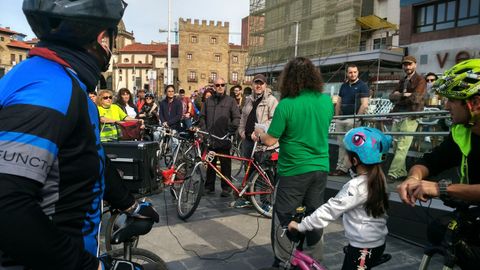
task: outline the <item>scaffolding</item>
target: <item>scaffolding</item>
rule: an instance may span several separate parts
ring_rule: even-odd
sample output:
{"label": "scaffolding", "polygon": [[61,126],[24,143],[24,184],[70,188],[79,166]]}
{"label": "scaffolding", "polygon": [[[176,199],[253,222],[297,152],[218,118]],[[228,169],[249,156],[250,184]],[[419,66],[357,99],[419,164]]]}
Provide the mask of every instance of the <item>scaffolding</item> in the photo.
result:
{"label": "scaffolding", "polygon": [[249,20],[251,38],[249,46],[249,53],[250,57],[248,67],[253,68],[261,66],[278,64],[287,62],[297,51],[298,55],[306,57],[326,57],[332,55],[358,51],[361,34],[361,29],[355,19],[362,16],[362,1],[352,0],[335,1],[321,0],[272,0],[268,1],[262,0],[250,0],[250,14],[253,18]]}

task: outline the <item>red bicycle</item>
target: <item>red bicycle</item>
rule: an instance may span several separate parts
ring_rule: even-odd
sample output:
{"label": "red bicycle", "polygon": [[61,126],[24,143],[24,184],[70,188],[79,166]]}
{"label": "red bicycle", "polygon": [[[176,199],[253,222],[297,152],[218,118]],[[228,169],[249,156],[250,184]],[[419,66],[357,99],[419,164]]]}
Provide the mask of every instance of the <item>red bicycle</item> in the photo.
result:
{"label": "red bicycle", "polygon": [[[190,174],[183,181],[178,195],[177,208],[177,212],[179,217],[184,220],[188,219],[195,211],[199,204],[204,190],[204,185],[206,177],[206,168],[211,167],[221,179],[221,181],[225,181],[239,197],[244,196],[249,198],[253,206],[261,215],[271,218],[272,214],[272,206],[274,187],[270,178],[275,172],[268,169],[268,173],[252,156],[248,158],[222,154],[212,151],[208,151],[208,142],[211,138],[219,140],[228,140],[228,134],[223,137],[218,137],[212,134],[198,130],[194,135],[193,145],[189,150],[195,150],[196,161]],[[211,162],[216,157],[222,157],[240,161],[245,163],[245,174],[241,183],[238,187],[232,183],[234,180],[223,175],[216,165]],[[276,160],[279,155],[272,155],[271,159]],[[206,143],[200,135],[206,137]]]}

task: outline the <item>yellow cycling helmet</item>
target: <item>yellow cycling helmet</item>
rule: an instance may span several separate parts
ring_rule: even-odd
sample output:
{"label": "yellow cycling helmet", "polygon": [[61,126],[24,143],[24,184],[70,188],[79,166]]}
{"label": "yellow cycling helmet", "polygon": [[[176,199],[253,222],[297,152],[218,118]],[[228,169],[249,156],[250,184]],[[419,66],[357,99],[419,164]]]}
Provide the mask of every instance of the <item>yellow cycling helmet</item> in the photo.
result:
{"label": "yellow cycling helmet", "polygon": [[465,100],[476,94],[480,93],[480,59],[469,59],[455,65],[445,72],[443,76],[435,82],[432,88],[438,94],[447,98]]}

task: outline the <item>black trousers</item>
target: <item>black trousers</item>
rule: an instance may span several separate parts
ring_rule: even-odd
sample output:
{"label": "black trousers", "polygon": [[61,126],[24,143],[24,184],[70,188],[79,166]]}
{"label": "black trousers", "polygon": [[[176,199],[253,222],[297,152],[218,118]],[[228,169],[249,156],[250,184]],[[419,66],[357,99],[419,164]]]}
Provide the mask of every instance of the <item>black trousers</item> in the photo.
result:
{"label": "black trousers", "polygon": [[385,248],[385,244],[379,247],[371,248],[359,248],[348,245],[346,249],[346,252],[343,263],[342,270],[372,269],[371,264],[378,261],[383,254]]}
{"label": "black trousers", "polygon": [[[219,157],[215,157],[211,163],[216,166],[217,158],[220,162],[221,169],[220,170],[223,175],[230,179],[231,177],[231,159],[227,158]],[[215,184],[216,174],[215,170],[210,167],[207,168],[207,173],[205,185],[205,189],[213,191],[214,189],[215,191]],[[221,154],[230,155],[230,149],[218,149],[214,150],[211,150]],[[231,189],[230,187],[225,181],[221,180],[221,184],[222,190],[230,191]]]}
{"label": "black trousers", "polygon": [[[278,176],[278,178],[275,190],[271,233],[272,245],[276,262],[286,262],[289,258],[292,244],[286,235],[282,233],[282,227],[288,225],[296,211],[297,206],[306,206],[306,215],[313,213],[324,201],[324,191],[326,186],[327,172],[318,171],[314,171],[294,176]],[[323,229],[306,232],[304,245],[303,249],[307,254],[320,261],[323,259],[323,245],[322,241]]]}

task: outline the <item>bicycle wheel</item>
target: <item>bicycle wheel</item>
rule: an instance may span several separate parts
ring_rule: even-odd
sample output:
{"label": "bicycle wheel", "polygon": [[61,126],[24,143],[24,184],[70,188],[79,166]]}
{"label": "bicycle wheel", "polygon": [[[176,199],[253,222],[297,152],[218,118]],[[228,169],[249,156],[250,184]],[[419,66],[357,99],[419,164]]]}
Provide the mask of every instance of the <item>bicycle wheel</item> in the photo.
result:
{"label": "bicycle wheel", "polygon": [[[168,270],[166,263],[157,255],[147,250],[139,248],[131,248],[131,261],[138,264],[142,265],[149,264],[149,266],[155,266],[152,268],[158,270]],[[106,253],[114,258],[120,259],[124,259],[124,252],[123,248],[119,249],[115,249]],[[151,268],[149,267],[149,269],[153,269]]]}
{"label": "bicycle wheel", "polygon": [[179,196],[177,203],[177,213],[179,217],[183,220],[188,219],[194,212],[198,206],[204,189],[204,178],[201,169],[203,165],[202,162],[197,162],[194,167],[190,176],[186,177],[180,189]]}
{"label": "bicycle wheel", "polygon": [[[113,215],[110,211],[111,215],[107,222],[105,232],[105,248],[107,252],[112,250],[115,249],[123,247],[123,245],[122,244],[112,245],[111,242],[112,237],[115,232],[118,231],[125,222],[126,216],[126,214],[124,214],[117,212],[113,213]],[[135,247],[137,247],[139,241],[139,237],[138,236],[133,245]]]}
{"label": "bicycle wheel", "polygon": [[257,171],[254,171],[251,177],[250,192],[262,192],[262,194],[252,195],[251,194],[250,199],[257,212],[266,217],[271,218],[273,210],[273,206],[272,201],[273,203],[274,188],[270,180],[271,179],[261,177]]}

